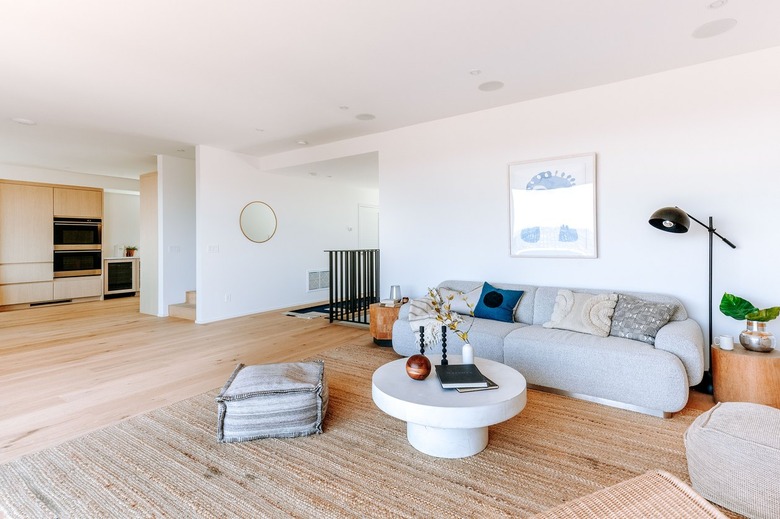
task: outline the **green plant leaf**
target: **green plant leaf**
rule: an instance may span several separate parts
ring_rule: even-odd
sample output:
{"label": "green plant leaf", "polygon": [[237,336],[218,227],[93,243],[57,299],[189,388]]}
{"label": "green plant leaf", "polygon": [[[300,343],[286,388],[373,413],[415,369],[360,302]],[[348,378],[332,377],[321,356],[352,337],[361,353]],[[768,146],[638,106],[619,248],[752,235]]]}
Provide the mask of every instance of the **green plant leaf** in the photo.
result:
{"label": "green plant leaf", "polygon": [[755,321],[764,322],[772,320],[776,318],[780,315],[780,307],[774,307],[770,308],[753,311],[744,317],[748,320]]}
{"label": "green plant leaf", "polygon": [[758,308],[748,301],[740,297],[728,293],[724,293],[719,308],[723,314],[738,320],[746,319],[748,314],[758,311]]}

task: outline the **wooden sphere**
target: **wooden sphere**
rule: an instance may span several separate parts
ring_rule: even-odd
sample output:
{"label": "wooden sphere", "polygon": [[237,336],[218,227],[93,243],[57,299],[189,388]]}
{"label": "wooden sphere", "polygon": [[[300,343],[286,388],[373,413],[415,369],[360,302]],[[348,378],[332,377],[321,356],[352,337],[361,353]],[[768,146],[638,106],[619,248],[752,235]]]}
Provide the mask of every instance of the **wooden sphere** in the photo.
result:
{"label": "wooden sphere", "polygon": [[420,354],[416,354],[409,357],[406,363],[406,370],[409,377],[415,380],[424,380],[431,373],[431,364],[429,359],[424,355]]}

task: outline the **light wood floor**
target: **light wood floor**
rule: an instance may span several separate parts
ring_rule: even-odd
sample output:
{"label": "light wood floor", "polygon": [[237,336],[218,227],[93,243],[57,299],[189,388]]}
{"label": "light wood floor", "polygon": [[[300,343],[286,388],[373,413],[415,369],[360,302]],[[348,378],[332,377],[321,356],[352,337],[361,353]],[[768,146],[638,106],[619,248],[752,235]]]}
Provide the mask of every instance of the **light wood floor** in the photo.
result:
{"label": "light wood floor", "polygon": [[[352,344],[375,348],[367,328],[329,324],[327,319],[301,319],[285,316],[281,310],[203,325],[180,319],[148,316],[138,312],[138,298],[121,298],[112,300],[5,312],[0,312],[0,464],[122,420],[222,386],[238,362],[250,364],[299,360],[334,346]],[[706,410],[713,405],[711,396],[692,393],[688,406]]]}
{"label": "light wood floor", "polygon": [[0,464],[122,420],[222,386],[238,363],[251,364],[300,360],[337,345],[356,344],[375,349],[367,327],[330,325],[325,318],[303,319],[286,316],[277,311],[203,325],[175,318],[160,318],[138,313],[139,297],[0,312]]}

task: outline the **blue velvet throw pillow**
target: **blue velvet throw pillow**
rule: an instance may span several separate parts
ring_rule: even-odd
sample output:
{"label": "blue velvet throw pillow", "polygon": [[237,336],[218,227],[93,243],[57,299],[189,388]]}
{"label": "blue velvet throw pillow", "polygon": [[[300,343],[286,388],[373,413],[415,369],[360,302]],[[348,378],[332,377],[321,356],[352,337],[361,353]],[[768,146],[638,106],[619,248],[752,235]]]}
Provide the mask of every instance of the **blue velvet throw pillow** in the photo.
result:
{"label": "blue velvet throw pillow", "polygon": [[474,311],[474,317],[489,319],[506,322],[514,322],[514,312],[524,292],[522,291],[495,288],[485,281],[480,298]]}

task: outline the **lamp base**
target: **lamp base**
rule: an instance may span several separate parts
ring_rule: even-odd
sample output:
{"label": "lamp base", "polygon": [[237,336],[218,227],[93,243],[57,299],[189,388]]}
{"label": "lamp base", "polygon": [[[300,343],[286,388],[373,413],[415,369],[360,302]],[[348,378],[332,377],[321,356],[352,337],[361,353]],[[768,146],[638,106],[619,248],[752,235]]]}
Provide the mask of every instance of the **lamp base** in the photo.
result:
{"label": "lamp base", "polygon": [[704,372],[703,378],[701,382],[697,385],[692,388],[697,391],[705,394],[712,395],[713,393],[713,384],[712,375],[709,370]]}

